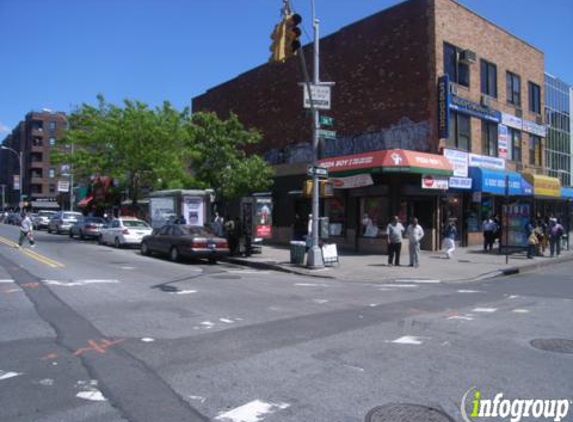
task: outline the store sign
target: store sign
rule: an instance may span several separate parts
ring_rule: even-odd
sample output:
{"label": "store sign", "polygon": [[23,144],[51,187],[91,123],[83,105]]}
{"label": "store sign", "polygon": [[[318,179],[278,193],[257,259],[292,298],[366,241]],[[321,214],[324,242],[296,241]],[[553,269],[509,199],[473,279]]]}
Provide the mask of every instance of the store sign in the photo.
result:
{"label": "store sign", "polygon": [[453,168],[453,175],[459,177],[468,177],[468,159],[469,154],[466,152],[448,149],[444,149],[443,152],[444,157],[449,161]]}
{"label": "store sign", "polygon": [[473,167],[494,169],[495,170],[505,170],[505,160],[501,158],[495,157],[486,156],[475,154],[469,154],[469,166]]}
{"label": "store sign", "polygon": [[459,189],[470,190],[472,187],[472,180],[471,178],[463,177],[450,177],[449,182],[449,188],[452,189]]}
{"label": "store sign", "polygon": [[523,120],[523,131],[542,137],[546,137],[547,135],[547,130],[546,126],[542,125],[539,125],[534,122],[526,120]]}
{"label": "store sign", "polygon": [[438,79],[438,122],[439,138],[449,138],[450,101],[451,102],[450,96],[449,83],[449,79],[448,75],[444,75]]}
{"label": "store sign", "polygon": [[68,192],[69,190],[69,181],[60,180],[62,181],[58,181],[58,192]]}
{"label": "store sign", "polygon": [[508,127],[502,124],[498,125],[498,157],[504,160],[508,158],[509,135]]}
{"label": "store sign", "polygon": [[456,111],[486,120],[491,121],[497,123],[501,123],[501,113],[498,111],[466,99],[455,95],[451,95],[451,103],[450,108]]}
{"label": "store sign", "polygon": [[502,111],[501,116],[501,123],[504,125],[515,129],[522,130],[522,119],[510,114],[504,113]]}
{"label": "store sign", "polygon": [[20,188],[20,176],[18,175],[14,175],[13,178],[13,189],[15,190],[19,190]]}
{"label": "store sign", "polygon": [[421,187],[424,189],[447,190],[449,186],[449,178],[444,176],[440,176],[434,175],[426,174],[422,176],[422,180]]}
{"label": "store sign", "polygon": [[346,177],[334,178],[330,178],[334,188],[337,189],[348,189],[364,187],[369,186],[374,184],[371,174],[359,174],[355,175]]}
{"label": "store sign", "polygon": [[[331,90],[330,86],[315,85],[311,85],[311,91],[313,106],[317,109],[330,110],[331,106]],[[306,84],[304,86],[304,108],[311,108],[310,99],[308,92],[308,88]]]}

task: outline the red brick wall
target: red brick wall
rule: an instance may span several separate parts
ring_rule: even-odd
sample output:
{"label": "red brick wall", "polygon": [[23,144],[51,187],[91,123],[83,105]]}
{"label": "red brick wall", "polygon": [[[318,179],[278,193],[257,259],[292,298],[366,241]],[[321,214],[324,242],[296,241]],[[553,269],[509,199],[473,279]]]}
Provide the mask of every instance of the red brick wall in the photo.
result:
{"label": "red brick wall", "polygon": [[[411,0],[352,24],[321,40],[321,80],[337,82],[332,95],[333,109],[324,113],[337,119],[335,129],[340,136],[349,136],[369,131],[376,132],[396,124],[405,117],[416,123],[425,122],[430,126],[429,103],[430,91],[436,89],[429,84],[431,64],[430,59],[433,52],[428,41],[430,34],[430,0]],[[282,65],[267,64],[256,68],[193,99],[193,111],[207,110],[216,112],[223,118],[232,110],[246,126],[260,129],[264,134],[264,143],[258,147],[259,152],[274,148],[281,148],[290,143],[310,141],[310,118],[302,107],[302,88],[297,84],[303,80],[297,57]],[[312,53],[310,48],[306,48],[307,61],[312,64]],[[428,149],[427,142],[421,149]]]}

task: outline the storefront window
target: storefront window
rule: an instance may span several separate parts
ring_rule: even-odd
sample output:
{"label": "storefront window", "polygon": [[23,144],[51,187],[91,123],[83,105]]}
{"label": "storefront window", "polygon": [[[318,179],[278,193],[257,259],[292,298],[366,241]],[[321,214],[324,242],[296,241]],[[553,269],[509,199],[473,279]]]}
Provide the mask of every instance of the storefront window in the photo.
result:
{"label": "storefront window", "polygon": [[325,203],[326,213],[329,219],[329,236],[343,236],[345,227],[345,203],[344,198],[333,197],[328,199]]}
{"label": "storefront window", "polygon": [[388,199],[383,197],[366,197],[360,199],[361,223],[361,235],[364,237],[379,237],[382,233],[387,224],[389,219],[388,212]]}

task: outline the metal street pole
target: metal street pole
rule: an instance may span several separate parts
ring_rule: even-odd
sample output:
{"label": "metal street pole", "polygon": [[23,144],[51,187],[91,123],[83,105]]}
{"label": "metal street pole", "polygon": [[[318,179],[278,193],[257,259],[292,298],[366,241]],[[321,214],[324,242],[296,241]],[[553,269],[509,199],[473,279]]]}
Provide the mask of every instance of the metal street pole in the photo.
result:
{"label": "metal street pole", "polygon": [[5,209],[5,191],[6,185],[4,184],[0,185],[0,186],[2,190],[2,211],[6,210]]}
{"label": "metal street pole", "polygon": [[20,177],[19,186],[19,208],[23,201],[23,153],[22,151],[18,152],[12,148],[2,145],[0,149],[8,150],[15,154],[18,158],[19,162],[19,179]]}
{"label": "metal street pole", "polygon": [[74,145],[72,141],[71,147],[72,161],[70,165],[70,194],[70,211],[73,211],[74,199],[74,184],[73,163]]}

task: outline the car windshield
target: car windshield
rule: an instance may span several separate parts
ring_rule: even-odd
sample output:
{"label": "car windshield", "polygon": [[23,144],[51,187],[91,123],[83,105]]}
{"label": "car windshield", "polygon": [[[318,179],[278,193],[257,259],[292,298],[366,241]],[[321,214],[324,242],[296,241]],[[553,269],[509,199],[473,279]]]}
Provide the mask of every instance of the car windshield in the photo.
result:
{"label": "car windshield", "polygon": [[63,218],[68,219],[77,219],[83,216],[79,213],[64,213],[63,216]]}
{"label": "car windshield", "polygon": [[212,237],[215,235],[207,229],[200,227],[184,226],[180,226],[181,230],[183,231],[185,235],[198,236],[208,237]]}
{"label": "car windshield", "polygon": [[38,215],[41,216],[50,217],[56,214],[55,212],[47,211],[40,211]]}
{"label": "car windshield", "polygon": [[124,227],[137,228],[149,228],[149,226],[144,221],[136,220],[123,220],[123,223]]}

